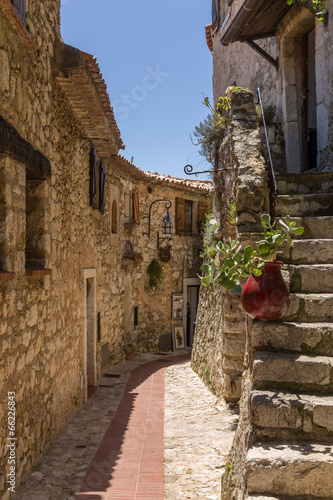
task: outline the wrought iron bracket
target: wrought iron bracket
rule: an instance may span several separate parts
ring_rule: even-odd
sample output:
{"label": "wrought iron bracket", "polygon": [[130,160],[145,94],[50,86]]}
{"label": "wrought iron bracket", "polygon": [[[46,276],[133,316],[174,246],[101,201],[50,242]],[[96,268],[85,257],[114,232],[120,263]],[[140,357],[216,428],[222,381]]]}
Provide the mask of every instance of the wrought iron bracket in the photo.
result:
{"label": "wrought iron bracket", "polygon": [[193,170],[193,166],[188,164],[188,165],[185,166],[184,169],[185,174],[189,175],[193,175],[197,176],[198,174],[211,173],[223,171],[226,169],[214,169],[203,171],[196,172],[192,172]]}
{"label": "wrought iron bracket", "polygon": [[163,199],[158,199],[153,201],[150,206],[149,209],[149,214],[148,216],[146,215],[141,218],[143,219],[147,219],[148,217],[148,233],[143,233],[143,235],[147,235],[149,239],[151,232],[151,213],[152,207],[155,203],[160,202],[166,202],[165,205],[165,207],[167,210],[171,208],[172,206],[172,201],[164,197]]}
{"label": "wrought iron bracket", "polygon": [[252,40],[248,39],[249,40],[245,40],[248,45],[263,57],[271,64],[277,69],[279,64],[278,58],[275,59],[263,49]]}

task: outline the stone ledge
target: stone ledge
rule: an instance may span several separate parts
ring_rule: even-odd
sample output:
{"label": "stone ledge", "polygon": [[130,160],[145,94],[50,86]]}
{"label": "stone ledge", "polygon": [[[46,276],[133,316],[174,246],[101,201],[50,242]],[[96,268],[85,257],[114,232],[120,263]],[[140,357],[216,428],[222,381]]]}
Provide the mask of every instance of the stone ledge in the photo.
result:
{"label": "stone ledge", "polygon": [[15,278],[16,274],[13,272],[4,271],[0,271],[0,281],[9,280],[11,280]]}
{"label": "stone ledge", "polygon": [[42,277],[53,274],[51,269],[26,269],[25,272],[26,275],[32,277]]}

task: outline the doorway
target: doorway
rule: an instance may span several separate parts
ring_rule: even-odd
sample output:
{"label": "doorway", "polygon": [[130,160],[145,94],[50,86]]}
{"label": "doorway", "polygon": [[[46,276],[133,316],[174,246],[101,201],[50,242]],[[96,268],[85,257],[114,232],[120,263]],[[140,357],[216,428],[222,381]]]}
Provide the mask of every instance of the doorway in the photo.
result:
{"label": "doorway", "polygon": [[84,280],[85,302],[85,388],[86,396],[89,400],[97,389],[97,371],[96,348],[96,273],[95,269],[84,269]]}
{"label": "doorway", "polygon": [[302,170],[305,171],[312,169],[316,169],[317,165],[317,108],[316,85],[315,45],[315,29],[303,36],[303,100],[302,119],[303,137],[302,141],[303,153],[303,161]]}
{"label": "doorway", "polygon": [[196,319],[198,306],[200,285],[200,278],[185,278],[183,284],[183,296],[184,300],[183,313],[183,323],[186,334],[187,347],[190,348],[193,346],[194,337],[195,333]]}

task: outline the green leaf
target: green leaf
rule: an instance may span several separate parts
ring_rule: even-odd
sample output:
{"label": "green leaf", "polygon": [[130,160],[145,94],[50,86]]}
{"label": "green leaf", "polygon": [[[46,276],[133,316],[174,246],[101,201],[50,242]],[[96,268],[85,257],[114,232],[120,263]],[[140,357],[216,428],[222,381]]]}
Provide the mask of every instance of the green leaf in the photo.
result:
{"label": "green leaf", "polygon": [[210,266],[208,264],[204,264],[202,267],[202,269],[205,275],[209,274],[210,270]]}
{"label": "green leaf", "polygon": [[302,235],[304,231],[304,227],[300,227],[292,229],[292,233],[296,235]]}
{"label": "green leaf", "polygon": [[264,242],[259,243],[258,248],[258,250],[260,254],[264,254],[269,253],[271,249],[271,245],[264,241]]}
{"label": "green leaf", "polygon": [[201,284],[205,287],[209,286],[212,281],[211,277],[209,276],[205,276],[207,277],[201,277]]}
{"label": "green leaf", "polygon": [[262,273],[260,269],[255,269],[252,271],[255,276],[260,276]]}
{"label": "green leaf", "polygon": [[252,246],[250,245],[244,249],[244,263],[247,264],[250,260],[254,253],[254,250]]}
{"label": "green leaf", "polygon": [[225,278],[221,280],[217,283],[227,290],[231,290],[231,289],[235,288],[235,287],[237,283],[231,279]]}

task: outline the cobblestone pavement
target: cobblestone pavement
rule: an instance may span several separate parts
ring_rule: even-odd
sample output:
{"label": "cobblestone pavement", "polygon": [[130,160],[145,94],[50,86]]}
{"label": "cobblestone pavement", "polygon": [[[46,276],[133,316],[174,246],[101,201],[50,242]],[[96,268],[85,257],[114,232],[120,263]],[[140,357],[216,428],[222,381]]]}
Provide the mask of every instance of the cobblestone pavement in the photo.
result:
{"label": "cobblestone pavement", "polygon": [[232,442],[238,419],[238,408],[230,409],[223,399],[218,400],[190,367],[190,362],[184,362],[168,367],[165,373],[165,403],[164,458],[164,496],[165,500],[189,499],[194,500],[217,500],[221,498],[221,477]]}
{"label": "cobblestone pavement", "polygon": [[[211,500],[219,498],[220,478],[232,440],[237,417],[223,401],[218,401],[209,391],[190,367],[190,361],[167,367],[165,374],[165,463],[164,471],[165,499],[190,499]],[[70,423],[53,441],[49,451],[40,461],[14,496],[15,500],[76,500],[87,472],[106,431],[116,412],[132,370],[143,363],[164,358],[155,354],[137,355],[134,360],[118,365],[107,371],[108,374],[120,375],[119,378],[100,377],[98,390],[94,398],[80,408]],[[2,500],[8,500],[5,495]]]}

